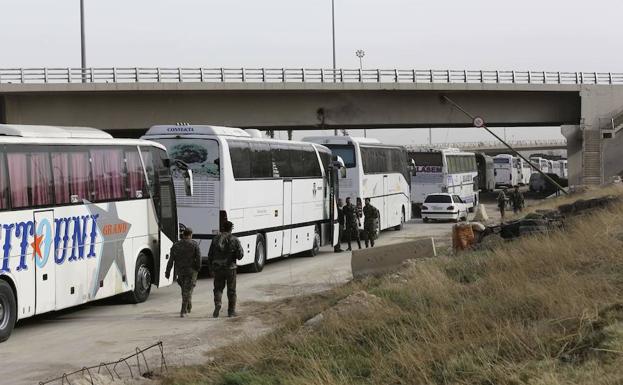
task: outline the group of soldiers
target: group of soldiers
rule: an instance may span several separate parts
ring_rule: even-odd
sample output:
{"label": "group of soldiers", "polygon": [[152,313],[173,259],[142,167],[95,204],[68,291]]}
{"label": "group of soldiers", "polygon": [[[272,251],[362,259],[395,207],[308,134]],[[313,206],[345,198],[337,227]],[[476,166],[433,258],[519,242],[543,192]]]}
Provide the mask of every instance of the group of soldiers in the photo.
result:
{"label": "group of soldiers", "polygon": [[[212,240],[208,254],[208,263],[210,270],[214,275],[214,305],[213,317],[218,318],[221,308],[223,291],[227,288],[228,306],[228,317],[237,317],[236,302],[237,298],[236,289],[237,261],[243,258],[244,252],[240,242],[232,233],[233,229],[233,222],[226,221],[221,232]],[[166,268],[165,276],[168,280],[172,269],[175,265],[175,274],[181,290],[182,298],[180,317],[184,317],[192,311],[192,295],[197,279],[198,273],[201,267],[201,257],[198,244],[192,238],[192,229],[186,227],[182,234],[182,238],[172,246],[169,261]]]}
{"label": "group of soldiers", "polygon": [[[366,248],[370,247],[374,247],[375,242],[379,229],[379,210],[371,204],[370,198],[365,198],[365,205],[362,210],[358,207],[352,204],[350,197],[347,197],[345,206],[340,198],[338,201],[337,207],[338,213],[339,235],[338,242],[334,249],[335,252],[342,252],[341,243],[344,236],[348,245],[347,252],[352,250],[352,241],[356,239],[359,250],[361,248],[361,236],[363,236]],[[363,213],[364,225],[363,233],[360,235],[359,228],[361,224],[360,219]]]}
{"label": "group of soldiers", "polygon": [[[243,258],[244,252],[240,242],[232,233],[233,229],[233,223],[228,221],[223,224],[222,231],[212,240],[208,254],[208,265],[210,270],[214,275],[214,306],[213,317],[218,318],[221,309],[223,292],[226,288],[228,302],[228,317],[237,317],[236,306],[237,296],[236,291],[237,261]],[[192,238],[193,232],[191,228],[185,228],[182,233],[182,238],[172,246],[166,269],[165,276],[169,280],[173,268],[178,283],[181,289],[182,301],[180,317],[184,317],[191,313],[192,307],[192,295],[196,284],[198,273],[201,267],[201,256],[199,246]],[[361,241],[359,229],[361,223],[360,218],[364,215],[364,228],[363,235],[366,248],[374,246],[379,227],[379,210],[371,204],[369,198],[365,198],[365,205],[362,210],[352,204],[350,198],[346,198],[346,205],[342,205],[341,199],[338,200],[339,239],[334,252],[341,252],[341,242],[345,232],[345,236],[348,246],[347,252],[352,250],[351,243],[354,239],[361,250]]]}
{"label": "group of soldiers", "polygon": [[501,216],[501,220],[504,221],[506,208],[509,202],[515,214],[522,211],[525,205],[524,194],[520,191],[518,186],[515,186],[513,191],[509,193],[507,188],[503,189],[498,195],[497,200],[497,205]]}

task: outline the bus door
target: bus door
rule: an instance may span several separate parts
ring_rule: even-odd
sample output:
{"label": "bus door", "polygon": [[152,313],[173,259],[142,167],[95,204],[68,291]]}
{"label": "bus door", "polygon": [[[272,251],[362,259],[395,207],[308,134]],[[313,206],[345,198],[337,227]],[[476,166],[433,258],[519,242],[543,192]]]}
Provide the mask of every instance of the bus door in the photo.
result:
{"label": "bus door", "polygon": [[291,251],[291,234],[292,230],[286,227],[292,224],[292,180],[284,180],[283,185],[283,226],[285,227],[283,231],[283,244],[282,255],[289,255]]}
{"label": "bus door", "polygon": [[35,313],[38,314],[54,310],[56,305],[56,265],[54,262],[54,210],[41,211],[34,212],[34,229],[33,241],[30,246],[33,254],[36,281],[35,288],[36,292]]}

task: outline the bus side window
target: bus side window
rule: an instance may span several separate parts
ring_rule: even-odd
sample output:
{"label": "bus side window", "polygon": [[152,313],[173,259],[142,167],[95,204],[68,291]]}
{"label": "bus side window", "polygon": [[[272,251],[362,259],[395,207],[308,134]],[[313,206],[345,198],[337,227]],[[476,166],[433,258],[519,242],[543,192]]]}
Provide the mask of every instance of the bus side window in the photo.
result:
{"label": "bus side window", "polygon": [[7,177],[7,173],[6,162],[4,152],[0,156],[0,210],[8,209],[9,205],[8,206],[9,189]]}

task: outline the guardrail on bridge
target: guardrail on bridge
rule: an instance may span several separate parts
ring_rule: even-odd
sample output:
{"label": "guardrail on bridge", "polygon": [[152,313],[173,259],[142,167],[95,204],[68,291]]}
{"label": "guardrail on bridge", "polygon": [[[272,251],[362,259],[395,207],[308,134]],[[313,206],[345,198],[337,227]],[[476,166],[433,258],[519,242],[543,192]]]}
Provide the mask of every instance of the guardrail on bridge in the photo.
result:
{"label": "guardrail on bridge", "polygon": [[275,68],[136,68],[26,68],[0,69],[0,84],[94,83],[139,83],[200,82],[221,83],[228,82],[251,83],[417,83],[430,84],[434,83],[449,84],[471,83],[482,84],[562,84],[573,85],[586,84],[623,85],[623,73],[585,72],[515,71],[433,70],[369,69],[335,69]]}

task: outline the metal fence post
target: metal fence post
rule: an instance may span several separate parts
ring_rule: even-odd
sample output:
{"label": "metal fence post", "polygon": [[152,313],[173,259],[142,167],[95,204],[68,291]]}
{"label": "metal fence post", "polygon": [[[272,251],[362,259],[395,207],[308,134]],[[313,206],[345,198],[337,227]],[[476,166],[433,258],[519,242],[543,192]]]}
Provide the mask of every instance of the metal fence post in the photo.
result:
{"label": "metal fence post", "polygon": [[325,71],[322,67],[321,70],[321,74],[320,72],[321,78],[321,83],[324,83],[325,81]]}
{"label": "metal fence post", "polygon": [[575,74],[575,80],[576,84],[579,84],[579,76],[577,71]]}
{"label": "metal fence post", "polygon": [[496,83],[500,83],[500,79],[499,72],[500,71],[496,70]]}
{"label": "metal fence post", "polygon": [[542,72],[543,78],[543,84],[547,84],[547,79],[546,72],[544,71]]}
{"label": "metal fence post", "polygon": [[161,82],[161,69],[159,66],[157,69],[157,82]]}
{"label": "metal fence post", "polygon": [[561,84],[561,74],[559,71],[557,74],[558,79],[558,83]]}
{"label": "metal fence post", "polygon": [[220,68],[220,78],[221,82],[224,82],[225,80],[225,73],[224,68]]}
{"label": "metal fence post", "polygon": [[580,72],[580,84],[584,84],[584,79],[583,72]]}
{"label": "metal fence post", "polygon": [[450,75],[451,77],[450,73],[450,70],[446,70],[447,79],[447,83],[451,83],[450,78],[451,80]]}
{"label": "metal fence post", "polygon": [[417,82],[416,78],[417,74],[416,76],[416,71],[414,68],[412,71],[413,78],[413,82],[415,83]]}
{"label": "metal fence post", "polygon": [[514,69],[512,72],[512,83],[515,84],[516,82],[516,75]]}
{"label": "metal fence post", "polygon": [[363,81],[363,77],[362,70],[360,67],[359,72],[359,82],[362,83]]}
{"label": "metal fence post", "polygon": [[394,69],[394,75],[396,84],[397,83],[399,82],[398,73],[398,69]]}
{"label": "metal fence post", "polygon": [[178,67],[178,82],[182,82],[183,80],[182,68],[180,67]]}
{"label": "metal fence post", "polygon": [[113,79],[113,83],[116,83],[117,81],[117,71],[116,67],[113,67],[112,70]]}
{"label": "metal fence post", "polygon": [[303,84],[306,81],[305,70],[303,67],[301,70],[301,77]]}
{"label": "metal fence post", "polygon": [[265,68],[262,68],[261,70],[262,82],[266,82],[266,73]]}
{"label": "metal fence post", "polygon": [[95,82],[94,77],[94,71],[93,67],[90,67],[89,71],[90,75],[90,82],[94,83]]}
{"label": "metal fence post", "polygon": [[344,81],[344,73],[343,71],[345,70],[341,69],[340,70],[340,82],[343,83]]}
{"label": "metal fence post", "polygon": [[67,68],[67,82],[70,83],[71,83],[71,69],[69,68]]}
{"label": "metal fence post", "polygon": [[480,82],[483,83],[484,83],[483,71],[481,69],[480,71]]}
{"label": "metal fence post", "polygon": [[282,82],[286,82],[286,72],[285,68],[282,68]]}
{"label": "metal fence post", "polygon": [[464,83],[468,83],[468,77],[467,70],[464,70],[463,73],[464,79]]}
{"label": "metal fence post", "polygon": [[434,74],[432,68],[430,71],[429,69],[430,79],[430,83],[434,83]]}
{"label": "metal fence post", "polygon": [[609,84],[613,85],[611,84],[613,84],[613,79],[611,71],[609,74]]}
{"label": "metal fence post", "polygon": [[241,81],[244,83],[246,79],[246,77],[245,68],[241,68]]}
{"label": "metal fence post", "polygon": [[377,82],[381,82],[381,74],[380,69],[378,69],[376,70],[377,74]]}
{"label": "metal fence post", "polygon": [[45,68],[44,69],[44,83],[48,83],[48,71],[47,67]]}
{"label": "metal fence post", "polygon": [[205,70],[202,66],[202,68],[200,68],[200,81],[203,82],[205,81]]}

